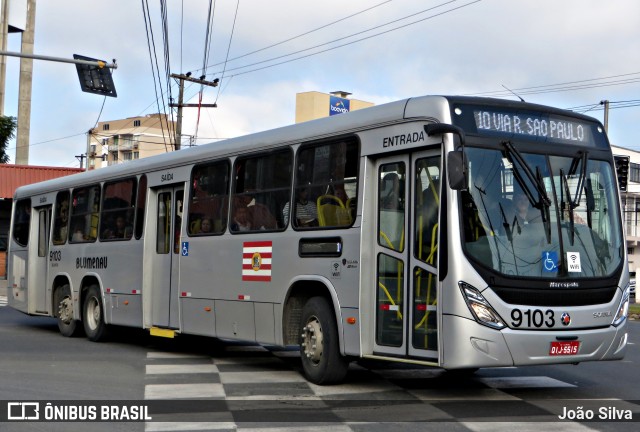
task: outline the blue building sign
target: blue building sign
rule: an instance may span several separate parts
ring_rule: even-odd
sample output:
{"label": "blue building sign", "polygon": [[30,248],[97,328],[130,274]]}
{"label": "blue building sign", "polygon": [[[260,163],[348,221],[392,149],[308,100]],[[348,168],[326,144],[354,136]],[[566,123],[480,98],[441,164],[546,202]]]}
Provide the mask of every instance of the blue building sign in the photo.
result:
{"label": "blue building sign", "polygon": [[350,100],[331,95],[330,98],[330,102],[329,115],[332,116],[338,114],[346,113],[350,111]]}

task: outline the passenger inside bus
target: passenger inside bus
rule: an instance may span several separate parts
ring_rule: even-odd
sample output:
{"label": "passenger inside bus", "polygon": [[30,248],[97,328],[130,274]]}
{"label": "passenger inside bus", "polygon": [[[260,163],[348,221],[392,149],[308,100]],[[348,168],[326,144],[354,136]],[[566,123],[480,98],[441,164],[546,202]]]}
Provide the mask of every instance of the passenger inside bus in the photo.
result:
{"label": "passenger inside bus", "polygon": [[385,175],[382,180],[381,204],[381,208],[391,210],[404,210],[403,196],[403,189],[398,174],[393,172]]}
{"label": "passenger inside bus", "polygon": [[540,222],[542,221],[540,211],[534,208],[533,207],[529,199],[520,186],[514,185],[514,192],[512,201],[514,214],[513,218],[510,220],[512,232],[519,233],[524,225]]}
{"label": "passenger inside bus", "polygon": [[[308,193],[309,195],[308,187],[297,189],[296,198],[296,204],[294,216],[295,218],[295,226],[300,227],[311,227],[318,226],[318,214],[316,205],[313,201],[308,199]],[[288,201],[282,210],[284,223],[288,220],[290,211],[290,204]]]}
{"label": "passenger inside bus", "polygon": [[252,231],[252,226],[250,214],[248,208],[243,206],[236,207],[234,215],[232,219],[231,230],[241,232]]}
{"label": "passenger inside bus", "polygon": [[105,239],[117,239],[130,238],[132,234],[132,227],[127,225],[124,216],[117,216],[114,224],[104,232],[102,238]]}
{"label": "passenger inside bus", "polygon": [[67,242],[68,230],[69,201],[65,199],[61,202],[59,207],[58,212],[56,223],[57,230],[54,234],[54,244],[61,244]]}
{"label": "passenger inside bus", "polygon": [[203,218],[200,222],[199,232],[197,233],[202,234],[208,234],[212,232],[212,224],[211,219],[207,218]]}
{"label": "passenger inside bus", "polygon": [[84,230],[84,226],[80,225],[81,224],[76,224],[74,228],[71,240],[73,242],[83,242],[85,239]]}

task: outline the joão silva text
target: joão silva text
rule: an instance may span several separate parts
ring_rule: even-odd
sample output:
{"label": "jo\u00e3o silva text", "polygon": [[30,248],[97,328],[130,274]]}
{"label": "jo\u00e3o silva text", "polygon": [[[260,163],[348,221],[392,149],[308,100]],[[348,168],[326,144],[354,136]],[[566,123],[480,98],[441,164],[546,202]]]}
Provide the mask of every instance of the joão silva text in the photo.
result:
{"label": "jo\u00e3o silva text", "polygon": [[[600,407],[597,412],[597,419],[602,420],[632,420],[633,418],[631,410],[619,409],[615,407]],[[594,411],[589,409],[585,409],[579,405],[576,409],[568,409],[567,407],[563,407],[563,413],[557,417],[562,420],[589,420],[594,419],[596,415]]]}

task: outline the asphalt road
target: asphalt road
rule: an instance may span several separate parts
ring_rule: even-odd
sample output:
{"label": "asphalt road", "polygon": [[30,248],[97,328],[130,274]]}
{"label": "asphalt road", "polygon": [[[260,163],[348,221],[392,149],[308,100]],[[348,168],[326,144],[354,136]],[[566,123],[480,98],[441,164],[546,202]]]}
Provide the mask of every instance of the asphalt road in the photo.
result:
{"label": "asphalt road", "polygon": [[[116,328],[107,343],[93,343],[83,338],[65,338],[59,335],[54,319],[26,316],[7,307],[0,306],[0,419],[9,402],[39,401],[44,406],[48,400],[55,405],[91,405],[118,404],[147,406],[152,420],[145,422],[0,422],[0,431],[70,431],[253,430],[268,431],[287,430],[386,431],[451,430],[456,431],[513,430],[538,432],[542,429],[560,428],[564,431],[605,431],[638,430],[640,415],[639,365],[640,361],[640,322],[629,322],[630,345],[624,361],[521,368],[484,369],[471,376],[455,376],[436,369],[366,361],[353,364],[345,383],[337,386],[315,386],[302,379],[297,351],[213,339],[181,337],[175,340],[152,338],[139,329]],[[570,415],[593,415],[593,421],[563,422],[558,418],[566,412]],[[632,415],[633,423],[612,421],[618,415]]]}

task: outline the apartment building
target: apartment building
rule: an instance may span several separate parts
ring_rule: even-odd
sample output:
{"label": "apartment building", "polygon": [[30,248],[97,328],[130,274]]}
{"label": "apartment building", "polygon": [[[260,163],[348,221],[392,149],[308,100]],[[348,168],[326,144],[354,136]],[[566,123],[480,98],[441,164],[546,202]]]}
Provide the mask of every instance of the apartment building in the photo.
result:
{"label": "apartment building", "polygon": [[99,122],[95,128],[91,130],[87,145],[87,170],[91,170],[167,152],[174,150],[174,140],[175,122],[170,120],[163,114],[151,114],[145,116]]}

